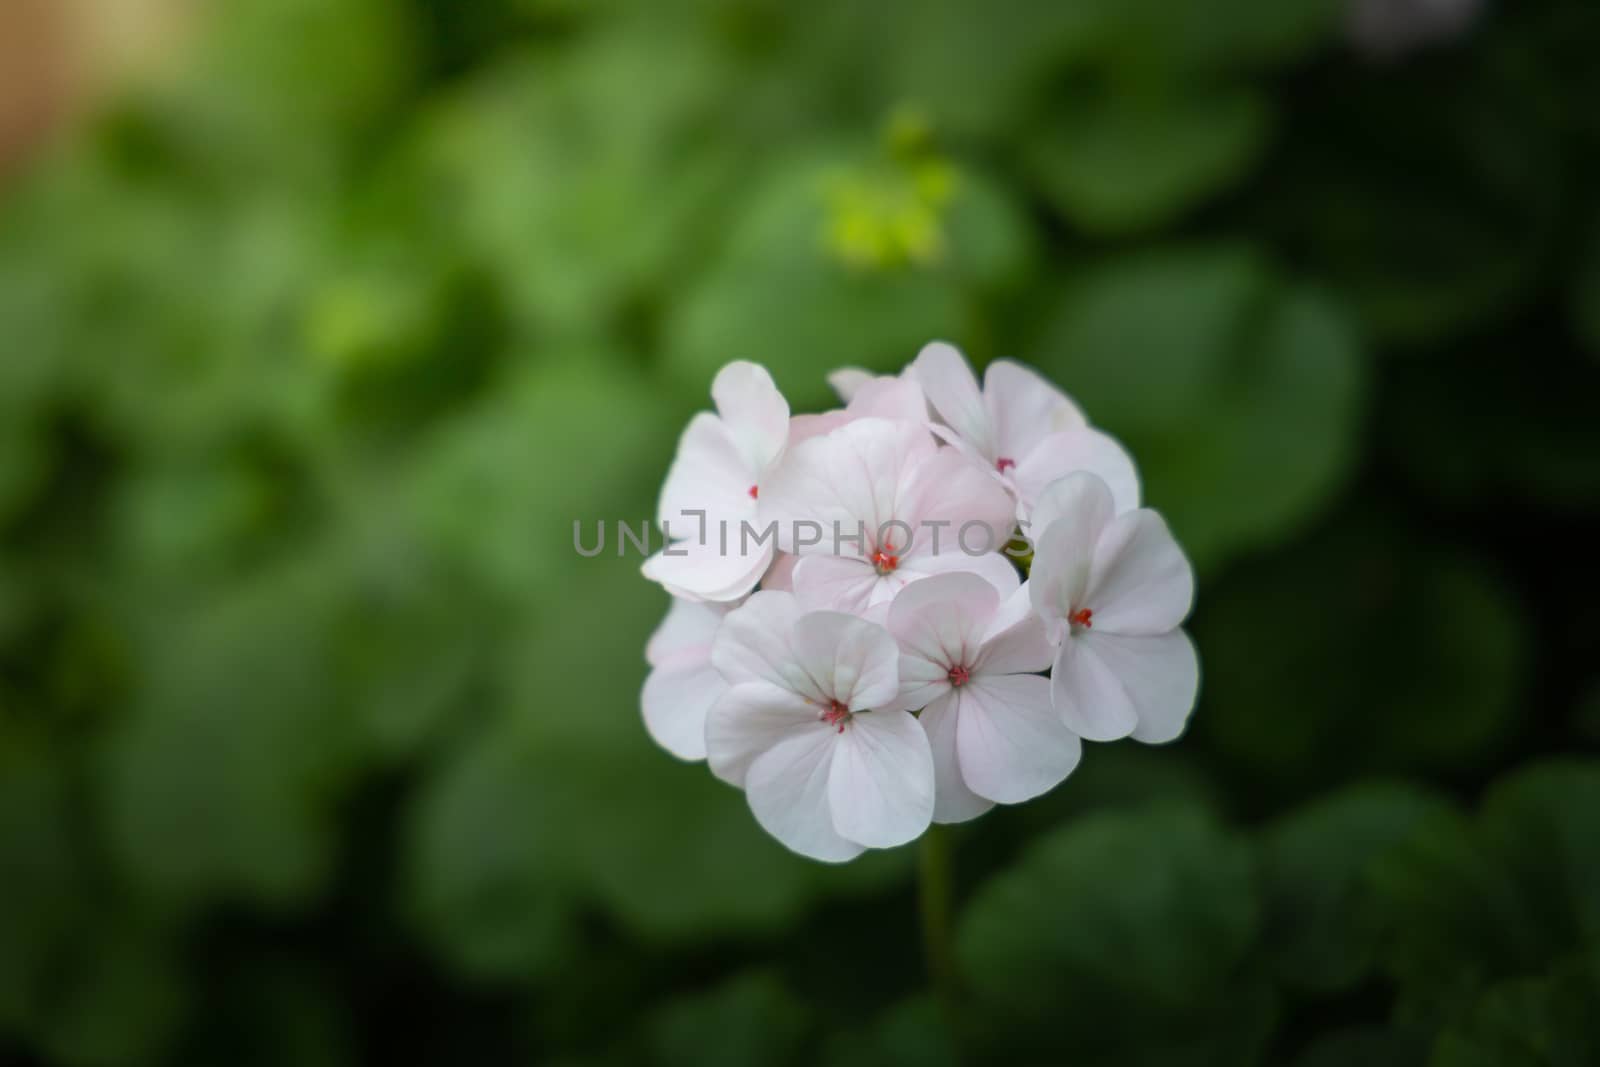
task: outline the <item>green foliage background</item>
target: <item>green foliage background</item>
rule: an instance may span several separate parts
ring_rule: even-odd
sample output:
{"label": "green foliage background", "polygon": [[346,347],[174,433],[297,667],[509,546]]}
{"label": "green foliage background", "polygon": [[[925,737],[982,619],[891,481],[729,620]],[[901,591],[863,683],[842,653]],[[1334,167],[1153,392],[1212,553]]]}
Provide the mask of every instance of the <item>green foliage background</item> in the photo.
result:
{"label": "green foliage background", "polygon": [[[1333,0],[783,3],[774,0],[232,0],[218,9],[183,75],[140,92],[8,184],[0,207],[0,1062],[74,1067],[229,1064],[758,1064],[1387,1065],[1547,1067],[1600,1063],[1600,580],[1600,231],[1599,12],[1584,0],[1499,4],[1463,39],[1395,62],[1367,61],[1346,46]],[[909,849],[830,869],[793,858],[760,832],[737,794],[651,746],[637,716],[643,642],[666,604],[626,557],[578,558],[572,519],[648,518],[678,430],[728,359],[766,362],[798,408],[828,403],[823,372],[848,363],[895,370],[933,337],[1040,365],[1129,446],[1198,569],[1203,699],[1187,737],[1164,749],[1092,745],[1079,772],[1043,801],[991,814],[956,833],[957,951],[967,991],[951,1027],[925,988]]]}

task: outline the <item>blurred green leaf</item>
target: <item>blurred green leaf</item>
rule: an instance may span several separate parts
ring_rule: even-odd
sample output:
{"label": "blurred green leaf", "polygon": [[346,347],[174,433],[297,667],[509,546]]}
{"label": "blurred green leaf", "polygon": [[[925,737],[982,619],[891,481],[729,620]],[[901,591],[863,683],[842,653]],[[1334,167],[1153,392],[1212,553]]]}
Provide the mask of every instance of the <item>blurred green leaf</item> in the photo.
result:
{"label": "blurred green leaf", "polygon": [[1367,977],[1375,961],[1378,928],[1367,894],[1366,873],[1377,858],[1406,839],[1423,820],[1449,811],[1444,799],[1414,787],[1384,784],[1354,787],[1315,802],[1285,816],[1266,828],[1260,844],[1266,915],[1265,938],[1282,983],[1323,993],[1349,989]]}
{"label": "blurred green leaf", "polygon": [[1459,54],[1445,69],[1396,68],[1318,96],[1316,109],[1296,118],[1318,132],[1294,142],[1261,205],[1270,227],[1283,234],[1296,257],[1347,293],[1369,327],[1386,339],[1405,344],[1450,340],[1467,329],[1502,318],[1526,297],[1553,238],[1564,182],[1561,148],[1536,104],[1541,94],[1539,66],[1486,44],[1475,52]]}
{"label": "blurred green leaf", "polygon": [[1069,283],[1051,304],[1056,310],[1032,346],[1036,362],[1085,406],[1092,420],[1123,440],[1140,462],[1147,503],[1167,515],[1186,550],[1203,571],[1248,549],[1277,541],[1314,517],[1344,480],[1354,459],[1365,388],[1363,353],[1338,309],[1324,294],[1280,280],[1260,257],[1247,248],[1220,246],[1165,250],[1117,259]]}
{"label": "blurred green leaf", "polygon": [[144,674],[134,713],[104,740],[101,805],[113,849],[130,879],[160,898],[190,906],[219,899],[247,900],[267,908],[291,908],[309,903],[325,883],[335,839],[334,804],[356,768],[358,725],[333,702],[337,689],[329,629],[337,590],[320,561],[312,557],[258,578],[192,610],[145,615],[135,649]]}
{"label": "blurred green leaf", "polygon": [[1318,1038],[1294,1061],[1295,1067],[1348,1067],[1352,1064],[1360,1064],[1366,1067],[1410,1067],[1423,1061],[1427,1054],[1428,1040],[1414,1031],[1395,1028],[1353,1027]]}
{"label": "blurred green leaf", "polygon": [[738,976],[706,992],[679,998],[656,1012],[647,1024],[650,1063],[668,1067],[741,1067],[748,1064],[797,1064],[809,1061],[801,1055],[802,1043],[812,1026],[811,1012],[772,975],[764,972]]}
{"label": "blurred green leaf", "polygon": [[1588,762],[1556,762],[1531,766],[1505,777],[1488,793],[1475,820],[1429,816],[1402,846],[1389,851],[1368,873],[1384,923],[1382,955],[1387,969],[1401,984],[1404,1009],[1419,1019],[1439,1019],[1457,1012],[1493,979],[1543,972],[1576,948],[1600,941],[1600,834],[1595,831],[1600,805],[1600,769]]}
{"label": "blurred green leaf", "polygon": [[945,1009],[932,994],[923,994],[893,1006],[864,1031],[834,1032],[823,1061],[828,1067],[957,1067],[962,1061],[954,1042]]}
{"label": "blurred green leaf", "polygon": [[1490,759],[1513,725],[1530,652],[1529,635],[1518,603],[1494,576],[1469,557],[1414,541],[1399,531],[1355,523],[1240,568],[1205,601],[1194,627],[1207,664],[1203,707],[1196,725],[1237,768],[1268,788],[1304,790],[1364,773],[1419,769],[1462,770]]}
{"label": "blurred green leaf", "polygon": [[1465,1018],[1448,1026],[1438,1038],[1427,1062],[1432,1067],[1575,1067],[1600,1061],[1600,1023],[1593,1008],[1600,1002],[1600,949],[1591,948],[1566,961],[1545,977],[1513,979],[1493,986],[1479,998]]}
{"label": "blurred green leaf", "polygon": [[496,385],[493,400],[438,428],[409,485],[412,513],[434,551],[480,588],[510,599],[525,599],[551,587],[583,562],[574,548],[574,523],[582,524],[584,546],[593,545],[596,522],[606,525],[610,553],[616,521],[627,521],[636,532],[640,521],[654,518],[653,491],[670,455],[673,429],[657,398],[623,363],[596,356],[585,366],[559,366],[521,372]]}
{"label": "blurred green leaf", "polygon": [[1053,109],[1047,125],[1028,139],[1028,157],[1035,182],[1070,222],[1092,232],[1113,234],[1163,225],[1244,177],[1263,149],[1273,117],[1265,99],[1247,89],[1194,90],[1178,88],[1148,97],[1128,97],[1112,94],[1076,95],[1059,108]]}
{"label": "blurred green leaf", "polygon": [[1088,816],[1034,842],[1017,866],[985,884],[967,907],[959,926],[958,953],[977,1002],[972,1013],[983,1047],[1026,1059],[1087,1064],[1245,1064],[1258,1062],[1275,1013],[1271,992],[1251,971],[1249,962],[1261,915],[1249,845],[1200,812],[1157,808],[1145,812]]}

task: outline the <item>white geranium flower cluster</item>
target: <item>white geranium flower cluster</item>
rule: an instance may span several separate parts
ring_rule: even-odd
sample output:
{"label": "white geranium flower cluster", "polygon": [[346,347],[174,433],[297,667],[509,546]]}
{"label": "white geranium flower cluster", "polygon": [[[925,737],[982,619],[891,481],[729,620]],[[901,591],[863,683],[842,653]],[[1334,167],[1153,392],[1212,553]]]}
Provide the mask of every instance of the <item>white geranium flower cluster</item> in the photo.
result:
{"label": "white geranium flower cluster", "polygon": [[981,385],[958,350],[935,342],[896,378],[845,369],[830,377],[847,406],[819,415],[794,415],[764,368],[740,361],[722,369],[712,388],[717,413],[697,414],[683,434],[661,496],[659,519],[670,540],[642,569],[676,598],[645,652],[652,669],[641,694],[645,723],[655,740],[681,759],[706,759],[715,775],[743,789],[759,823],[791,850],[836,862],[915,839],[933,822],[956,822],[1040,795],[1068,777],[1081,758],[1081,740],[1166,742],[1180,735],[1196,698],[1199,665],[1182,627],[1193,597],[1193,571],[1159,515],[1141,507],[1136,467],[1118,443],[1089,424],[1074,402],[1032,370],[1005,360],[990,365]]}

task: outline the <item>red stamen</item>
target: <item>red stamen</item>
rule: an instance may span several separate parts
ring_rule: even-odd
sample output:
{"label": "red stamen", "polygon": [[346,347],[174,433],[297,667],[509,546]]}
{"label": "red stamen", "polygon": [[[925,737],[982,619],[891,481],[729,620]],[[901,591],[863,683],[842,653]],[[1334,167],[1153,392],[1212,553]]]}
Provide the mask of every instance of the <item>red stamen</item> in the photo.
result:
{"label": "red stamen", "polygon": [[963,666],[955,666],[950,669],[948,676],[952,686],[959,687],[963,685],[969,681],[970,675],[968,669]]}
{"label": "red stamen", "polygon": [[1091,609],[1081,609],[1069,616],[1069,620],[1072,624],[1086,628],[1092,628],[1092,617],[1093,613]]}
{"label": "red stamen", "polygon": [[1006,457],[1002,457],[996,460],[996,468],[999,473],[1003,474],[1010,468],[1014,468],[1016,464],[1015,460]]}
{"label": "red stamen", "polygon": [[838,732],[842,733],[850,717],[850,710],[837,700],[833,700],[826,711],[819,717],[821,721],[831,726],[837,726]]}
{"label": "red stamen", "polygon": [[758,485],[753,485],[749,487],[748,492],[749,496],[753,499],[758,499]]}
{"label": "red stamen", "polygon": [[872,554],[871,561],[880,574],[886,574],[896,570],[899,561],[898,555],[886,553],[880,550]]}

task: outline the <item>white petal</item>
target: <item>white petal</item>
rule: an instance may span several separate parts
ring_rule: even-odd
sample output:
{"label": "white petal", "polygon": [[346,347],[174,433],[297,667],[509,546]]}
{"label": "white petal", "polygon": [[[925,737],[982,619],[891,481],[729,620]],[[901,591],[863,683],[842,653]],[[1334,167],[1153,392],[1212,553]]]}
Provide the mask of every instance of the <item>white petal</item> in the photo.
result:
{"label": "white petal", "polygon": [[687,760],[698,760],[706,758],[706,724],[709,710],[729,688],[711,663],[708,655],[691,653],[670,658],[656,666],[647,677],[641,695],[642,711],[647,730],[656,742],[675,756]]}
{"label": "white petal", "polygon": [[865,561],[854,557],[818,555],[800,558],[792,570],[796,595],[807,610],[836,610],[859,615],[866,611],[874,601],[880,578],[873,566]]}
{"label": "white petal", "polygon": [[992,436],[987,413],[977,381],[969,364],[959,351],[947,343],[936,342],[925,345],[906,372],[920,384],[933,408],[945,424],[965,439],[991,463],[994,459]]}
{"label": "white petal", "polygon": [[798,736],[813,736],[820,731],[826,732],[817,707],[784,688],[764,682],[750,682],[731,687],[713,703],[706,716],[705,745],[709,767],[716,776],[736,786],[743,786],[750,768],[758,757],[786,740]]}
{"label": "white petal", "polygon": [[1050,681],[1039,675],[1021,674],[1017,675],[982,675],[957,690],[957,756],[963,781],[978,795],[1003,803],[1018,803],[1038,796],[1061,782],[1077,765],[1081,756],[1080,739],[1067,728],[1052,707]]}
{"label": "white petal", "polygon": [[754,515],[754,504],[748,489],[758,481],[758,470],[747,462],[723,421],[711,413],[701,412],[693,417],[681,436],[658,503],[657,521],[666,525],[674,539],[699,538],[701,521],[693,512],[705,512],[709,515]]}
{"label": "white petal", "polygon": [[974,665],[977,672],[988,674],[1025,674],[1042,672],[1049,667],[1054,657],[1053,643],[1042,618],[1034,611],[1029,590],[1025,583],[1000,605],[981,640],[981,651]]}
{"label": "white petal", "polygon": [[1080,640],[1086,654],[1095,656],[1109,673],[1119,680],[1138,719],[1131,736],[1141,742],[1159,744],[1176,739],[1183,731],[1196,701],[1199,681],[1197,656],[1192,642],[1181,629],[1157,636],[1128,636],[1090,631],[1081,635]]}
{"label": "white petal", "polygon": [[1116,515],[1139,507],[1141,488],[1137,470],[1130,455],[1116,440],[1098,430],[1082,428],[1047,436],[1035,448],[1020,458],[1012,476],[1019,500],[1030,521],[1036,521],[1034,507],[1039,498],[1050,484],[1072,473],[1085,471],[1099,476],[1110,489]]}
{"label": "white petal", "polygon": [[894,699],[899,690],[899,649],[892,636],[883,626],[840,612],[818,611],[804,614],[795,625],[793,642],[797,663],[820,690],[823,701],[836,700],[853,711],[879,707]]}
{"label": "white petal", "polygon": [[742,552],[737,524],[728,530],[729,551],[723,552],[721,544],[721,526],[712,521],[705,545],[692,540],[675,543],[650,557],[640,568],[644,576],[659,583],[677,598],[723,602],[738,600],[751,591],[767,568],[773,555],[770,545],[749,553]]}
{"label": "white petal", "polygon": [[1013,594],[1023,583],[1009,556],[998,552],[975,556],[959,551],[948,551],[941,542],[941,552],[938,556],[917,555],[898,572],[913,580],[939,574],[956,573],[969,573],[978,576],[995,588],[1003,600]]}
{"label": "white petal", "polygon": [[[712,644],[711,661],[730,685],[761,681],[791,689],[794,656],[792,641],[794,628],[802,613],[799,603],[792,594],[779,591],[758,591],[750,596],[749,600],[726,616]],[[816,699],[821,694],[804,692],[805,697]]]}
{"label": "white petal", "polygon": [[1096,631],[1127,634],[1161,634],[1177,628],[1188,614],[1194,595],[1193,571],[1160,515],[1146,508],[1115,518],[1100,535],[1083,605],[1093,610],[1093,625]]}
{"label": "white petal", "polygon": [[1029,534],[1035,548],[1029,583],[1034,607],[1048,623],[1059,622],[1080,605],[1088,584],[1098,539],[1114,514],[1111,493],[1103,481],[1093,474],[1078,472],[1052,483],[1040,497]]}
{"label": "white petal", "polygon": [[[820,437],[811,438],[794,447],[761,489],[758,509],[763,523],[778,522],[778,548],[803,555],[850,554],[869,558],[882,523],[895,518],[907,519],[896,510],[913,471],[939,450],[931,434],[920,425],[902,420],[863,418],[848,423]],[[854,536],[865,531],[862,545],[834,540]]]}
{"label": "white petal", "polygon": [[999,606],[999,595],[989,583],[972,573],[954,572],[926,578],[908,585],[892,602],[888,616],[889,628],[901,648],[901,679],[900,706],[910,709],[923,707],[949,688],[949,673],[954,666],[967,666],[977,658],[984,629]]}
{"label": "white petal", "polygon": [[846,367],[830,372],[827,376],[827,381],[843,403],[848,404],[861,386],[877,377],[871,372],[860,368]]}
{"label": "white petal", "polygon": [[932,821],[940,823],[957,823],[972,819],[993,807],[993,802],[972,792],[962,779],[956,751],[958,720],[953,692],[948,693],[928,706],[917,719],[928,737],[935,773],[935,797]]}
{"label": "white petal", "polygon": [[1086,739],[1094,741],[1113,741],[1129,736],[1139,725],[1138,713],[1125,681],[1114,667],[1091,649],[1085,633],[1068,636],[1059,648],[1050,679],[1052,700],[1056,712],[1071,731]]}
{"label": "white petal", "polygon": [[904,711],[874,711],[854,716],[838,737],[827,787],[834,829],[844,838],[869,847],[886,848],[902,844],[919,836],[930,824],[934,800],[934,771],[927,736],[914,717]]}
{"label": "white petal", "polygon": [[731,605],[707,603],[674,598],[665,617],[648,639],[645,650],[646,662],[653,666],[658,665],[667,658],[696,653],[708,661],[710,648],[715,635]]}
{"label": "white petal", "polygon": [[1072,401],[1049,381],[1030,368],[1009,360],[998,360],[988,365],[984,375],[983,398],[993,435],[994,459],[1009,458],[1018,463],[1051,433],[1082,428],[1088,424],[1082,413]]}
{"label": "white petal", "polygon": [[1088,556],[1103,529],[1117,513],[1114,498],[1109,487],[1102,478],[1092,472],[1072,472],[1046,485],[1034,502],[1028,533],[1037,542],[1051,526],[1065,519],[1073,521],[1082,531],[1073,541],[1084,545],[1084,555]]}
{"label": "white petal", "polygon": [[788,437],[789,407],[765,368],[751,362],[737,361],[726,365],[717,375],[712,385],[712,396],[724,423],[747,468],[758,473],[763,472],[782,455]]}
{"label": "white petal", "polygon": [[839,836],[833,826],[830,810],[830,780],[838,736],[830,727],[791,737],[761,755],[751,766],[745,782],[748,802],[758,822],[782,844],[803,856],[830,862],[841,862],[858,856],[864,848]]}

